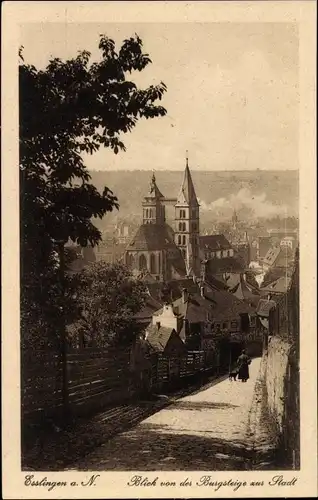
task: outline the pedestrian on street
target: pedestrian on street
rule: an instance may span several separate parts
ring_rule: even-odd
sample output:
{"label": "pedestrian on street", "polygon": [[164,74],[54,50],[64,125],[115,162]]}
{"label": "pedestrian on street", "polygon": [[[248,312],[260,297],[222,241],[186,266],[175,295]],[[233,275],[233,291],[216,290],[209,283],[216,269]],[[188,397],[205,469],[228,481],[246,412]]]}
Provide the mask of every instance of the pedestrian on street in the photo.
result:
{"label": "pedestrian on street", "polygon": [[238,376],[239,380],[242,380],[242,382],[246,382],[249,378],[249,366],[251,362],[251,360],[247,355],[245,350],[242,350],[242,352],[237,361],[238,367]]}

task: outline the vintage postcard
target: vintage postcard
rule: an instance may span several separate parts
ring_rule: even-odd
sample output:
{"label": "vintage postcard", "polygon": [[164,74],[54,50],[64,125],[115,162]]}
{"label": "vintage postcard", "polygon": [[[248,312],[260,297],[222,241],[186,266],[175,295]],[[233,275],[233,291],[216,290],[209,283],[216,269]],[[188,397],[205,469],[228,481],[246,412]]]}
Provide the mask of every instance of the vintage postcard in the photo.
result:
{"label": "vintage postcard", "polygon": [[2,386],[3,495],[4,499],[115,498],[313,497],[317,495],[316,167],[315,1],[99,2],[8,2],[3,3],[2,44],[2,249],[3,289]]}

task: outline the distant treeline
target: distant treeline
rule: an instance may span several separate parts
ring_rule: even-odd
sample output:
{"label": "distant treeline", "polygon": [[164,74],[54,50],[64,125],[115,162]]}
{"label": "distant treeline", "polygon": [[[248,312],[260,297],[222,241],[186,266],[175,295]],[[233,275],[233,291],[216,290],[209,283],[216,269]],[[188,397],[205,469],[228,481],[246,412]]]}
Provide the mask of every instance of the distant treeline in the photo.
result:
{"label": "distant treeline", "polygon": [[[203,171],[193,170],[192,175],[197,195],[201,202],[201,212],[203,213],[208,205],[209,217],[215,220],[219,217],[224,205],[227,211],[234,208],[234,204],[241,204],[243,208],[250,209],[254,202],[260,204],[259,213],[260,217],[272,218],[277,215],[284,216],[298,216],[298,171],[293,170],[287,171],[267,171],[263,170],[245,171]],[[119,212],[115,211],[111,214],[107,214],[101,225],[107,224],[117,216],[123,217],[141,215],[141,202],[148,190],[152,171],[136,170],[132,171],[91,171],[92,182],[100,191],[105,186],[109,187],[118,198],[120,206]],[[161,192],[168,197],[177,197],[183,177],[183,171],[166,171],[156,171],[156,179]],[[277,214],[274,212],[277,205]],[[287,213],[283,213],[286,207]]]}

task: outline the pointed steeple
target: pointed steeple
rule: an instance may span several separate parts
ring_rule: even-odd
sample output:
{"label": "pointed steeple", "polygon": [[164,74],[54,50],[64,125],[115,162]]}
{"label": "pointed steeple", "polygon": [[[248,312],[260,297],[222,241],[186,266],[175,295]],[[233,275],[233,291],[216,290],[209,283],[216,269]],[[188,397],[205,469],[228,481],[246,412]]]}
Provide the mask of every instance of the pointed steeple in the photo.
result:
{"label": "pointed steeple", "polygon": [[178,197],[177,201],[177,205],[183,205],[185,204],[193,206],[199,206],[194,187],[189,167],[188,160],[188,150],[186,153],[186,167],[184,172],[184,176],[180,191]]}
{"label": "pointed steeple", "polygon": [[155,173],[153,172],[150,183],[148,194],[144,198],[142,202],[143,212],[143,224],[163,224],[165,221],[165,215],[164,196],[160,191],[157,185],[156,180]]}
{"label": "pointed steeple", "polygon": [[147,198],[149,197],[158,198],[156,199],[163,198],[164,198],[163,194],[160,191],[157,185],[154,170],[153,172],[149,189],[149,195],[148,193]]}

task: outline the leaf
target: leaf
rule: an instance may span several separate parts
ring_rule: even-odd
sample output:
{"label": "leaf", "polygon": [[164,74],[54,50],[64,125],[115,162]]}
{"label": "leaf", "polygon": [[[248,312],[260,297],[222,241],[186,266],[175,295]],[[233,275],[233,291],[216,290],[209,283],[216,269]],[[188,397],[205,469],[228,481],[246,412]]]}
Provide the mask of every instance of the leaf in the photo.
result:
{"label": "leaf", "polygon": [[[149,55],[142,52],[142,40],[136,35],[124,41],[117,52],[114,40],[102,34],[98,44],[102,57],[100,61],[90,64],[90,52],[83,50],[70,59],[52,58],[42,71],[23,60],[23,45],[19,49],[19,118],[21,241],[22,266],[21,271],[21,309],[23,340],[45,336],[47,341],[60,342],[60,329],[53,327],[65,316],[63,321],[69,322],[79,318],[81,314],[71,294],[77,286],[75,282],[65,278],[64,289],[67,299],[61,293],[59,242],[70,240],[83,247],[94,246],[101,241],[101,233],[92,221],[104,217],[106,213],[119,208],[117,197],[105,186],[101,194],[91,182],[91,178],[83,159],[82,153],[94,154],[101,146],[113,149],[115,154],[125,150],[125,143],[118,139],[124,133],[131,131],[142,117],[148,119],[166,115],[166,110],[157,104],[167,89],[163,83],[142,90],[125,75],[142,70],[151,62]],[[117,269],[128,288],[127,293],[131,301],[123,303],[109,304],[112,308],[120,304],[125,316],[123,324],[130,324],[125,312],[139,305],[139,289],[122,270]],[[118,277],[111,273],[114,285],[119,286]],[[136,300],[130,293],[134,289],[137,294]],[[93,319],[100,326],[98,318]]]}

